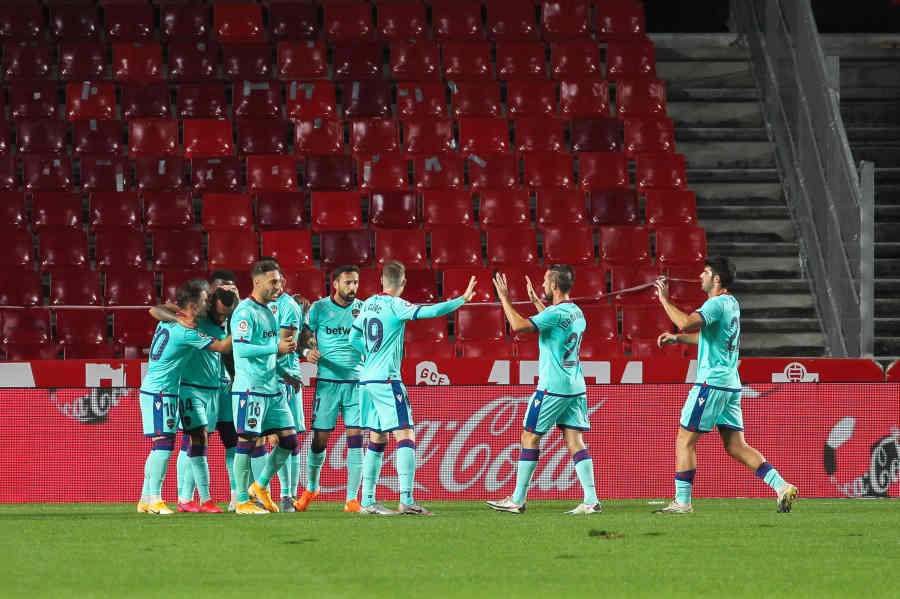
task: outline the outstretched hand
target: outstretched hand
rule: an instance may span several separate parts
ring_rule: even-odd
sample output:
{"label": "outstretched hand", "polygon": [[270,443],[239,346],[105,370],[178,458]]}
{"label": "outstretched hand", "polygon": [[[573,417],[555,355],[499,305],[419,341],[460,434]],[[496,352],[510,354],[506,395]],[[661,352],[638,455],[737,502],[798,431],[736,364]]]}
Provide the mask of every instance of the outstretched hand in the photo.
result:
{"label": "outstretched hand", "polygon": [[468,302],[472,300],[475,294],[475,289],[477,280],[475,276],[472,276],[465,291],[462,296],[465,302]]}
{"label": "outstretched hand", "polygon": [[538,302],[543,303],[540,297],[536,293],[530,278],[526,275],[525,277],[526,281],[526,288],[529,299],[532,303]]}
{"label": "outstretched hand", "polygon": [[669,288],[667,280],[664,278],[659,278],[655,281],[656,293],[657,297],[661,303],[665,303],[669,301]]}
{"label": "outstretched hand", "polygon": [[673,333],[665,332],[660,334],[657,340],[658,347],[662,347],[665,345],[674,344],[678,343],[678,336]]}
{"label": "outstretched hand", "polygon": [[509,294],[508,285],[506,276],[502,273],[499,272],[494,275],[493,281],[498,297],[501,301],[504,300],[508,300]]}

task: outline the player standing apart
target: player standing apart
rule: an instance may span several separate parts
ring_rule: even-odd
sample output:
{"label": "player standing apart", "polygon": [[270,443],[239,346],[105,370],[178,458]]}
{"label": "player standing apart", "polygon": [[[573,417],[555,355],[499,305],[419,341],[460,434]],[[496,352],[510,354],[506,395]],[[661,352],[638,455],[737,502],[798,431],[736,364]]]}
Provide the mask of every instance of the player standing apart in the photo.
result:
{"label": "player standing apart", "polygon": [[354,319],[359,315],[363,302],[356,298],[359,282],[359,268],[355,266],[340,266],[332,275],[333,295],[319,300],[312,305],[300,341],[306,360],[318,366],[312,427],[314,434],[307,460],[307,486],[296,504],[297,510],[305,510],[311,501],[319,495],[319,480],[321,469],[326,459],[326,450],[331,433],[335,428],[339,411],[346,429],[347,464],[347,484],[344,512],[357,512],[360,508],[358,494],[362,477],[363,453],[363,433],[360,420],[359,375],[362,365],[362,355],[349,343],[349,335]]}
{"label": "player standing apart", "polygon": [[683,406],[676,442],[675,498],[668,506],[653,513],[680,514],[693,512],[691,500],[692,485],[696,470],[696,443],[703,434],[717,428],[728,455],[748,467],[777,493],[777,512],[789,512],[798,495],[798,488],[785,481],[757,450],[745,442],[741,403],[741,384],[738,372],[740,332],[740,308],[737,300],[726,290],[735,278],[735,266],[725,257],[710,257],[700,277],[702,288],[709,297],[698,310],[688,315],[670,302],[667,282],[659,279],[656,284],[659,302],[681,334],[663,333],[658,337],[658,345],[680,343],[699,345],[697,379]]}
{"label": "player standing apart", "polygon": [[[405,326],[407,321],[425,318],[436,318],[451,313],[473,297],[476,280],[472,277],[464,294],[455,299],[428,306],[416,306],[400,298],[406,283],[404,266],[399,261],[386,262],[382,272],[383,292],[366,300],[351,327],[350,342],[366,359],[359,376],[362,428],[370,430],[370,440],[363,464],[363,487],[360,514],[392,515],[396,513],[415,515],[431,515],[430,511],[417,504],[413,497],[414,478],[416,466],[414,424],[406,389],[401,380],[401,367]],[[400,492],[400,500],[397,513],[375,502],[375,491],[381,468],[384,451],[391,431],[398,442],[396,461]]]}
{"label": "player standing apart", "polygon": [[569,265],[553,265],[545,273],[543,283],[544,301],[553,303],[548,307],[536,296],[530,280],[526,277],[528,293],[539,312],[531,318],[522,317],[511,305],[506,276],[500,273],[495,276],[494,285],[512,330],[517,333],[539,332],[539,375],[537,391],[533,395],[523,421],[522,446],[518,462],[515,490],[513,495],[498,501],[487,501],[488,506],[495,510],[519,514],[525,512],[527,491],[539,457],[539,446],[542,436],[555,424],[560,430],[575,465],[575,469],[584,494],[583,502],[565,514],[592,514],[602,512],[602,507],[596,495],[592,458],[583,441],[582,432],[590,429],[587,411],[586,389],[579,357],[579,352],[586,325],[582,310],[568,299],[574,283],[574,271]]}

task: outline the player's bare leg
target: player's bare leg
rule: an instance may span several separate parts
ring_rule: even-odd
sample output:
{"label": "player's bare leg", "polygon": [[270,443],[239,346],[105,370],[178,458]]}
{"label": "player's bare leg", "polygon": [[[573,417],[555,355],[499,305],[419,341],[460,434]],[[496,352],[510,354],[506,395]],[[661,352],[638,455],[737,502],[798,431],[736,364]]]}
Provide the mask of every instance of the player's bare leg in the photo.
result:
{"label": "player's bare leg", "polygon": [[569,428],[562,428],[562,434],[568,450],[575,464],[576,473],[584,491],[584,499],[582,503],[565,513],[571,515],[583,514],[588,515],[602,512],[602,507],[596,495],[595,483],[592,458],[583,441],[583,435],[581,430]]}
{"label": "player's bare leg", "polygon": [[397,511],[401,514],[412,515],[433,515],[433,513],[416,503],[413,497],[414,480],[416,464],[415,457],[415,432],[411,427],[394,431],[394,436],[398,443],[398,447],[396,455],[396,466],[399,480],[400,500]]}
{"label": "player's bare leg", "polygon": [[778,496],[777,507],[777,512],[790,512],[793,504],[799,494],[798,489],[793,485],[783,480],[778,471],[767,462],[762,454],[746,442],[743,431],[719,427],[719,433],[722,439],[724,447],[729,456],[746,466],[774,490]]}
{"label": "player's bare leg", "polygon": [[519,514],[524,513],[528,487],[537,464],[539,453],[539,447],[541,436],[529,431],[523,431],[520,439],[522,448],[518,460],[515,490],[513,494],[499,501],[486,501],[487,505],[493,510]]}
{"label": "player's bare leg", "polygon": [[696,468],[696,444],[703,433],[690,431],[679,426],[676,441],[675,470],[675,483],[676,491],[674,500],[667,506],[654,512],[660,514],[681,514],[693,512],[691,497],[692,485]]}
{"label": "player's bare leg", "polygon": [[388,442],[388,435],[374,431],[370,431],[368,448],[364,457],[361,507],[359,513],[365,515],[396,515],[395,511],[387,508],[375,500],[377,483],[382,466],[383,454]]}

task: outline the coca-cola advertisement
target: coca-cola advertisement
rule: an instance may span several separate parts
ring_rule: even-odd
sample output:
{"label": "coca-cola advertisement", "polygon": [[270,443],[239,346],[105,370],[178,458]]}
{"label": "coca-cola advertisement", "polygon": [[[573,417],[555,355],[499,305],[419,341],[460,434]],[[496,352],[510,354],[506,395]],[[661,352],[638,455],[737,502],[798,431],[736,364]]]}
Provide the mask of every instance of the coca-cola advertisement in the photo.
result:
{"label": "coca-cola advertisement", "polygon": [[[744,385],[742,403],[747,440],[808,497],[897,497],[900,493],[900,437],[898,413],[899,383],[823,383],[781,382]],[[0,502],[102,502],[135,501],[140,493],[144,460],[151,444],[142,436],[137,390],[130,387],[51,389],[2,389],[0,399],[10,410],[16,405],[15,434],[4,437],[0,466],[6,474],[0,484]],[[523,416],[535,387],[528,385],[408,386],[416,432],[416,498],[421,501],[502,498],[513,490]],[[674,448],[680,410],[690,384],[589,384],[587,398],[591,429],[584,438],[594,459],[597,491],[601,498],[666,498],[672,495]],[[727,457],[717,434],[708,434],[699,442],[695,497],[769,497],[773,492],[745,468]],[[538,466],[529,493],[529,499],[580,499],[581,493],[573,465],[559,432],[553,429],[543,438]],[[346,439],[340,424],[333,434],[321,478],[323,500],[344,501]],[[216,435],[211,436],[210,461],[213,497],[224,502],[230,497],[223,449]],[[395,441],[390,443],[377,493],[380,500],[396,499],[397,475],[394,466]],[[164,487],[164,499],[176,499],[174,454]],[[312,388],[303,389],[307,417],[312,414]],[[304,438],[303,463],[311,440]],[[272,481],[274,494],[279,492],[278,481]]]}

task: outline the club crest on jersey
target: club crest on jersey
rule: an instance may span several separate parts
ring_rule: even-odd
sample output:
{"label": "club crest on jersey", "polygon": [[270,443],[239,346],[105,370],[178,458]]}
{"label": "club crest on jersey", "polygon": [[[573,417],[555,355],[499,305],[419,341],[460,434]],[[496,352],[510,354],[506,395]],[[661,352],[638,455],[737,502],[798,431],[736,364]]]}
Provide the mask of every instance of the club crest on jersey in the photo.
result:
{"label": "club crest on jersey", "polygon": [[207,339],[211,338],[205,332],[198,330],[197,332],[199,337],[206,339]]}
{"label": "club crest on jersey", "polygon": [[277,304],[273,303],[269,305],[269,308],[273,315],[277,315],[278,309],[278,308]]}
{"label": "club crest on jersey", "polygon": [[246,320],[240,320],[237,325],[237,329],[240,334],[246,334],[249,330],[249,322]]}
{"label": "club crest on jersey", "polygon": [[351,312],[351,313],[354,318],[358,317],[358,316],[360,312],[358,309],[353,309]]}
{"label": "club crest on jersey", "polygon": [[255,418],[251,418],[247,420],[247,424],[249,428],[255,428],[257,424],[257,419]]}

